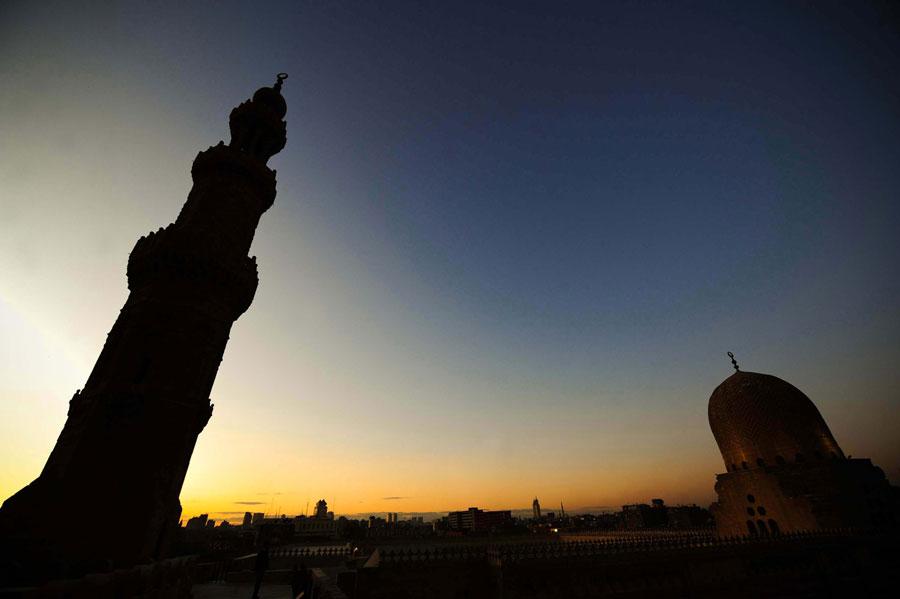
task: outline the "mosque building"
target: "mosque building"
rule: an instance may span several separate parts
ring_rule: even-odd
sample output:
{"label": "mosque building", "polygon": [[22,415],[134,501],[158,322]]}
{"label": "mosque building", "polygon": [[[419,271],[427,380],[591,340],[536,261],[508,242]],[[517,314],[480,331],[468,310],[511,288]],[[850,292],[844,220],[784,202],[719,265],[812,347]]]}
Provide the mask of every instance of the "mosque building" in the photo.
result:
{"label": "mosque building", "polygon": [[868,459],[846,457],[814,403],[801,391],[789,383],[772,375],[741,371],[730,352],[735,371],[713,391],[708,404],[709,423],[725,462],[726,472],[718,475],[715,487],[718,499],[712,506],[718,535],[775,535],[788,532],[843,528],[883,528],[897,522],[900,489],[889,484],[883,472]]}

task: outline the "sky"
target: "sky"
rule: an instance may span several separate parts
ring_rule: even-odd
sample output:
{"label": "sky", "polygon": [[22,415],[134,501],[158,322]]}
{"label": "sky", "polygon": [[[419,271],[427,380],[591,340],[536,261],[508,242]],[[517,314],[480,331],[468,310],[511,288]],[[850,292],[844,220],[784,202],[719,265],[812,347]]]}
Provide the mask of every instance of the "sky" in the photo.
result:
{"label": "sky", "polygon": [[38,476],[64,423],[68,400],[84,383],[125,298],[127,256],[137,238],[174,220],[190,189],[190,165],[196,153],[228,138],[227,113],[285,70],[288,146],[268,164],[278,171],[278,197],[259,225],[251,253],[257,256],[261,281],[252,307],[235,324],[212,394],[215,414],[199,439],[182,492],[184,517],[238,518],[245,510],[298,514],[324,497],[337,514],[438,512],[469,507],[526,509],[536,495],[546,508],[564,501],[568,511],[605,509],[662,496],[669,503],[710,504],[722,463],[705,414],[710,392],[731,373],[729,349],[745,370],[775,374],[813,398],[846,454],[869,457],[900,483],[900,48],[897,11],[887,3],[645,2],[572,3],[336,2],[3,2],[0,16],[0,496],[7,497]]}

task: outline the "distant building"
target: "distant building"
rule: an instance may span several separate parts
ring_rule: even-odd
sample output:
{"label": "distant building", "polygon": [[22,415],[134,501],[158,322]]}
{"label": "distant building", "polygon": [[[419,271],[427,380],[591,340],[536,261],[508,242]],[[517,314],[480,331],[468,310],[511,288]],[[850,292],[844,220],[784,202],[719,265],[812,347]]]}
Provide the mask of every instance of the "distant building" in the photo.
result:
{"label": "distant building", "polygon": [[327,503],[325,499],[320,499],[316,504],[314,517],[320,519],[328,519],[328,512]]}
{"label": "distant building", "polygon": [[536,496],[533,501],[533,519],[537,520],[541,520],[541,509],[539,501]]}
{"label": "distant building", "polygon": [[202,529],[206,527],[208,519],[208,514],[201,514],[201,515],[191,518],[187,522],[185,528],[189,530]]}
{"label": "distant building", "polygon": [[258,546],[273,545],[273,546],[291,541],[295,535],[295,524],[294,520],[285,516],[275,517],[265,518],[259,523],[254,525],[257,535],[257,542]]}
{"label": "distant building", "polygon": [[249,512],[245,512],[242,524],[243,528],[250,528],[252,524],[252,514]]}
{"label": "distant building", "polygon": [[713,391],[708,404],[709,423],[725,463],[726,472],[718,475],[715,487],[718,498],[712,509],[717,530],[721,535],[776,535],[782,532],[853,527],[862,529],[890,527],[898,522],[898,489],[889,484],[882,470],[867,459],[851,459],[845,456],[817,408],[804,393],[786,381],[771,375],[739,371],[735,362],[735,372]]}
{"label": "distant building", "polygon": [[255,526],[260,525],[264,521],[265,517],[264,513],[262,513],[256,512],[258,513],[253,513],[252,518],[252,525]]}
{"label": "distant building", "polygon": [[495,511],[485,511],[481,510],[476,507],[471,507],[467,510],[448,513],[448,526],[450,530],[454,530],[470,532],[485,532],[496,529],[502,528],[512,523],[511,510]]}
{"label": "distant building", "polygon": [[332,538],[336,536],[337,530],[336,521],[332,518],[325,518],[298,516],[293,519],[293,526],[295,536],[303,538]]}
{"label": "distant building", "polygon": [[646,504],[638,504],[624,505],[622,509],[622,515],[623,525],[625,529],[630,530],[659,528],[666,527],[668,523],[668,509],[665,505],[663,499],[652,499],[650,505]]}
{"label": "distant building", "polygon": [[215,527],[216,520],[212,519],[208,519],[206,522],[205,526],[208,530]]}
{"label": "distant building", "polygon": [[706,527],[712,525],[712,517],[710,511],[696,505],[687,505],[685,506],[669,506],[667,510],[668,527],[675,529],[685,529]]}

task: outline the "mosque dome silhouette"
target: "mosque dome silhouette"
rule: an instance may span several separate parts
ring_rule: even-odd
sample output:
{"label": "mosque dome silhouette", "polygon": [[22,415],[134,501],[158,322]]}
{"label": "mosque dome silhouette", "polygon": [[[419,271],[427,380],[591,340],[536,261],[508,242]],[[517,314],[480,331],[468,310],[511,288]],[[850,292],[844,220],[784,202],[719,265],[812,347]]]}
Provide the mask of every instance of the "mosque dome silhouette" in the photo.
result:
{"label": "mosque dome silhouette", "polygon": [[728,472],[782,465],[791,462],[811,462],[834,458],[844,458],[843,453],[816,406],[802,391],[778,377],[760,373],[736,371],[719,385],[710,396],[708,407],[709,423],[724,460]]}
{"label": "mosque dome silhouette", "polygon": [[252,97],[252,101],[264,107],[275,115],[279,119],[286,117],[287,107],[286,102],[280,92],[280,84],[278,88],[272,87],[263,87],[257,90]]}
{"label": "mosque dome silhouette", "polygon": [[229,145],[265,163],[274,155],[281,151],[286,143],[286,124],[283,120],[287,111],[286,101],[281,94],[282,84],[287,77],[287,73],[279,73],[273,86],[260,88],[254,94],[251,100],[242,103],[231,112],[229,119],[229,126],[231,134],[231,141]]}

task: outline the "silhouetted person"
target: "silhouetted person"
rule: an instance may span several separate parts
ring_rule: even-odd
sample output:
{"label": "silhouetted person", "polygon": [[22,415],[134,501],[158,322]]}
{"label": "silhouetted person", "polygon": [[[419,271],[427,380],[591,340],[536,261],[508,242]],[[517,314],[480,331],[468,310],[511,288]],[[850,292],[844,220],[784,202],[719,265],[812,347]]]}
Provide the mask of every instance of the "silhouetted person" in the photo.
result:
{"label": "silhouetted person", "polygon": [[298,567],[294,565],[291,582],[292,598],[297,599],[302,598],[307,599],[310,595],[311,577],[309,571],[303,563]]}
{"label": "silhouetted person", "polygon": [[255,582],[253,594],[251,599],[259,599],[259,590],[263,580],[265,573],[269,566],[269,552],[268,547],[263,547],[257,554],[255,565]]}

